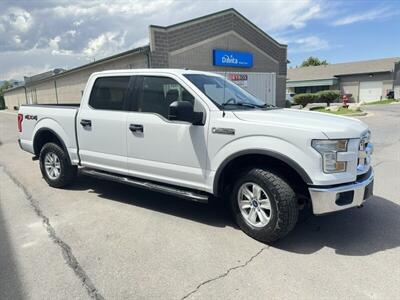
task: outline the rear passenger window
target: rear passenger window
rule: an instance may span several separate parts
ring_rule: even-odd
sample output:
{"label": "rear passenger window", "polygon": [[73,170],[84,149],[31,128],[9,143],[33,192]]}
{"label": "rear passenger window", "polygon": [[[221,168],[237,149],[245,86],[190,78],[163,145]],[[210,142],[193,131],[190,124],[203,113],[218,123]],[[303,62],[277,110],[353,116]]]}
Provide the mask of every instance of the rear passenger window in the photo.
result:
{"label": "rear passenger window", "polygon": [[101,77],[96,80],[91,93],[89,101],[89,105],[95,109],[112,110],[124,110],[124,99],[127,92],[130,78],[129,76],[124,76],[122,77]]}
{"label": "rear passenger window", "polygon": [[168,113],[170,104],[175,101],[190,101],[194,106],[194,97],[184,88],[177,82],[174,79],[166,77],[144,76],[142,81],[142,85],[139,91],[139,100],[138,111],[143,112],[149,112],[156,113],[168,119]]}

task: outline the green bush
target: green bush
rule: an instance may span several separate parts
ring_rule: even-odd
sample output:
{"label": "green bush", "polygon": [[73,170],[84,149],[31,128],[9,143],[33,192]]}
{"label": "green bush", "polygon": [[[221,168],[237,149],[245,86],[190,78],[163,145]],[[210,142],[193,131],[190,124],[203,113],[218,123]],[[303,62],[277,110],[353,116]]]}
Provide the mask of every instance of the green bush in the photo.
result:
{"label": "green bush", "polygon": [[316,94],[310,93],[305,93],[301,94],[296,94],[293,99],[294,99],[294,102],[298,105],[302,105],[303,107],[310,103],[316,102],[317,96],[316,98]]}
{"label": "green bush", "polygon": [[327,103],[327,107],[329,104],[340,98],[340,91],[336,90],[324,90],[326,91],[322,91],[315,93],[310,93],[296,94],[294,97],[294,102],[299,105],[305,106],[310,103]]}
{"label": "green bush", "polygon": [[293,105],[292,104],[289,100],[285,100],[285,108],[289,108]]}
{"label": "green bush", "polygon": [[315,102],[322,102],[327,103],[327,106],[330,106],[329,105],[340,97],[340,91],[336,90],[324,90],[326,91],[321,91],[317,93],[316,94],[318,99],[319,100]]}

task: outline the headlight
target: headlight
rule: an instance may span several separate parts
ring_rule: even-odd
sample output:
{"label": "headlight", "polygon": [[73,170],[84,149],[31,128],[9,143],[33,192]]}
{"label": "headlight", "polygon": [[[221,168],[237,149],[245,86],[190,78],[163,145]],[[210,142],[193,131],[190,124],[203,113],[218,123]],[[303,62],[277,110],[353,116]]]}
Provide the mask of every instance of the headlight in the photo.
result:
{"label": "headlight", "polygon": [[347,163],[342,161],[337,161],[337,152],[347,152],[347,146],[348,142],[347,138],[342,140],[312,140],[312,147],[321,154],[323,161],[323,172],[328,173],[345,172],[346,170]]}

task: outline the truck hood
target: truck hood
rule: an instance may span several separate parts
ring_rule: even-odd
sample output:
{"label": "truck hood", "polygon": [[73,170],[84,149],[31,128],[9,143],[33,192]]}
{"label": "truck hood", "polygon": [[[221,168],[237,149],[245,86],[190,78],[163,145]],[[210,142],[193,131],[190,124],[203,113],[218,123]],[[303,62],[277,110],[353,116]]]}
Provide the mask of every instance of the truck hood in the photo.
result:
{"label": "truck hood", "polygon": [[296,128],[306,130],[323,132],[329,139],[350,138],[359,138],[364,131],[368,130],[368,126],[359,120],[354,118],[339,116],[316,112],[291,109],[273,109],[271,110],[253,110],[233,111],[234,115],[241,120],[249,122],[261,123],[265,123],[265,125],[287,127],[295,130]]}

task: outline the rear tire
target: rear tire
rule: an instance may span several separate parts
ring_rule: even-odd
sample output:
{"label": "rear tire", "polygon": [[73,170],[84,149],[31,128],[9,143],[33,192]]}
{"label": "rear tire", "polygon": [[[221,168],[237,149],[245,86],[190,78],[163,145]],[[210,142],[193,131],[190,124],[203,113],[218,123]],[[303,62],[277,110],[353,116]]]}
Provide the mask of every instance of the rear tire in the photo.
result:
{"label": "rear tire", "polygon": [[296,195],[293,190],[282,177],[275,173],[263,169],[255,168],[246,171],[239,176],[233,186],[230,201],[230,205],[233,216],[239,227],[248,235],[257,240],[267,243],[271,243],[286,236],[296,225],[298,217],[298,207]]}
{"label": "rear tire", "polygon": [[54,143],[48,143],[43,146],[40,152],[39,159],[40,167],[43,177],[50,187],[61,188],[66,186],[72,182],[76,178],[77,174],[77,167],[72,165],[71,164],[67,153],[58,145]]}

